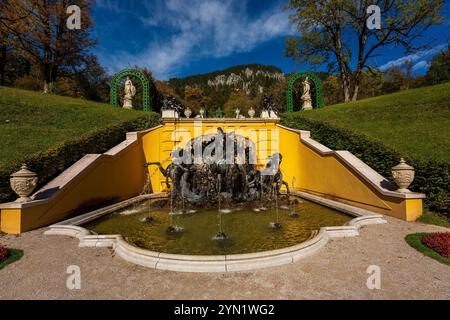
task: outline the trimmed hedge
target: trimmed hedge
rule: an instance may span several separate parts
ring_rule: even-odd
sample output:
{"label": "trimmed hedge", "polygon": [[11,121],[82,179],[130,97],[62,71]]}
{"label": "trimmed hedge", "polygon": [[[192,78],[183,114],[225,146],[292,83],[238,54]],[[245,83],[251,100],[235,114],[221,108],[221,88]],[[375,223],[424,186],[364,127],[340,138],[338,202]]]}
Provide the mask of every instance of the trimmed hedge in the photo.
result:
{"label": "trimmed hedge", "polygon": [[426,207],[433,211],[442,212],[449,216],[450,174],[450,163],[429,160],[427,161],[416,159],[400,153],[386,146],[380,142],[374,141],[363,135],[354,133],[349,130],[335,127],[318,121],[305,118],[297,113],[286,113],[282,115],[282,121],[283,125],[294,128],[311,131],[312,138],[332,149],[337,150],[348,150],[386,178],[391,178],[391,168],[399,163],[400,158],[404,157],[410,165],[414,167],[416,172],[415,179],[410,188],[411,191],[423,193],[427,195],[425,202]]}
{"label": "trimmed hedge", "polygon": [[37,173],[39,178],[39,184],[37,189],[46,184],[61,173],[70,166],[87,154],[98,154],[103,153],[123,141],[127,132],[146,130],[159,124],[159,115],[155,113],[149,113],[146,115],[138,118],[102,128],[88,134],[77,137],[53,148],[40,153],[31,155],[26,158],[8,165],[0,167],[0,203],[5,202],[12,201],[18,197],[15,194],[11,189],[9,180],[10,174],[19,170],[22,163],[26,163],[29,169]]}

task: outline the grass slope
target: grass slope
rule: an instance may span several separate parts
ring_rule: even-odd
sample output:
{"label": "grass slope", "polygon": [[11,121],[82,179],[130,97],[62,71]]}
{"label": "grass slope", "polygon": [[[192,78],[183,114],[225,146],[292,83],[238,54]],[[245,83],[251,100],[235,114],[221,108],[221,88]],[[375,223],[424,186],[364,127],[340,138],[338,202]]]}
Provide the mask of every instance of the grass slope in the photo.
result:
{"label": "grass slope", "polygon": [[448,218],[443,215],[431,212],[424,212],[422,216],[421,217],[417,220],[423,223],[445,227],[450,229],[450,221]]}
{"label": "grass slope", "polygon": [[420,159],[430,159],[450,162],[450,82],[444,84],[404,91],[388,95],[380,96],[351,103],[328,106],[324,108],[306,112],[302,111],[297,113],[304,117],[326,123],[336,127],[348,129],[366,136],[372,140],[377,140],[399,152]]}
{"label": "grass slope", "polygon": [[120,108],[112,108],[108,105],[84,100],[44,94],[31,91],[0,87],[0,167],[16,161],[20,161],[27,156],[46,150],[71,139],[83,135],[87,135],[99,129],[104,127],[139,118],[149,114],[144,112],[124,110]]}

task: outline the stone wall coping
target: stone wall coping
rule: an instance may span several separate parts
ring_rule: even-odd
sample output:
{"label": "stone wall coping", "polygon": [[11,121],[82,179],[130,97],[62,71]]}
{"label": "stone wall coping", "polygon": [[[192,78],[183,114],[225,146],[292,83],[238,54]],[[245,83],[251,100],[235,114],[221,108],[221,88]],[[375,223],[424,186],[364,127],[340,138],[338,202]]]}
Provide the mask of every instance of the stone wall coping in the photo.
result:
{"label": "stone wall coping", "polygon": [[37,191],[31,196],[32,200],[24,203],[12,202],[0,204],[0,209],[23,209],[42,205],[49,202],[55,195],[63,190],[67,186],[83,174],[87,168],[96,164],[101,159],[111,159],[122,152],[126,152],[128,147],[138,142],[139,138],[148,133],[162,127],[161,125],[146,130],[137,132],[128,132],[126,135],[126,140],[115,146],[103,154],[88,154],[76,162],[51,181]]}
{"label": "stone wall coping", "polygon": [[260,118],[246,118],[242,119],[234,118],[187,118],[171,119],[167,118],[160,121],[164,124],[169,123],[193,123],[200,122],[211,123],[215,123],[219,121],[225,123],[273,123],[275,124],[280,122],[280,119]]}
{"label": "stone wall coping", "polygon": [[367,182],[378,192],[385,196],[404,199],[423,199],[427,197],[424,194],[418,193],[403,193],[395,191],[395,184],[382,176],[354,155],[348,151],[336,151],[332,150],[311,138],[311,132],[302,130],[294,129],[278,125],[280,127],[289,131],[298,133],[302,142],[309,147],[318,153],[323,156],[333,156],[349,167],[361,178]]}

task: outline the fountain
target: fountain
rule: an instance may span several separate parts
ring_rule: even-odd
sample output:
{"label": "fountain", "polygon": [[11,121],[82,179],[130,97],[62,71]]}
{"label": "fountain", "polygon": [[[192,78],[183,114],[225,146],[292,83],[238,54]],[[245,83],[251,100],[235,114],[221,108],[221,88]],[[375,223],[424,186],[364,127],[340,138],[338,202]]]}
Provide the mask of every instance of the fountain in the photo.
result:
{"label": "fountain", "polygon": [[[173,211],[173,202],[184,204],[186,202],[195,207],[209,208],[217,207],[222,198],[226,198],[226,203],[231,206],[243,203],[250,203],[260,200],[260,210],[264,211],[263,199],[267,194],[274,193],[279,194],[282,187],[285,186],[289,195],[289,185],[284,181],[280,168],[282,160],[282,155],[277,153],[268,158],[268,162],[263,170],[258,170],[256,164],[252,164],[248,159],[255,159],[254,149],[248,139],[229,133],[225,134],[220,127],[215,135],[204,136],[194,139],[183,149],[172,152],[173,161],[166,169],[158,162],[149,162],[144,166],[157,166],[166,180],[166,186],[171,190],[170,195],[171,211]],[[206,156],[200,158],[196,149],[200,147],[201,154]],[[232,156],[224,148],[231,148]]]}
{"label": "fountain", "polygon": [[[231,212],[230,208],[222,209],[221,205],[222,197],[226,199],[227,206],[234,206],[244,203],[252,203],[259,200],[260,208],[254,211],[266,211],[263,198],[268,198],[275,202],[276,220],[270,223],[270,227],[274,229],[280,229],[281,225],[279,221],[279,192],[284,185],[289,196],[289,185],[284,181],[280,168],[282,160],[282,154],[276,153],[269,157],[264,170],[258,170],[256,164],[251,163],[250,159],[256,159],[251,142],[247,139],[232,133],[225,134],[222,129],[218,127],[216,135],[202,136],[192,140],[185,148],[172,151],[173,162],[165,168],[158,162],[148,162],[145,166],[157,166],[162,174],[166,179],[166,186],[171,189],[170,196],[170,225],[167,230],[168,233],[182,232],[183,228],[175,225],[173,220],[174,210],[174,203],[182,203],[181,215],[186,212],[185,203],[193,207],[200,207],[205,208],[218,207],[219,232],[212,239],[223,241],[228,238],[223,229],[223,214]],[[203,157],[198,156],[200,150]]]}
{"label": "fountain", "polygon": [[[193,255],[215,255],[251,253],[284,248],[295,245],[310,238],[312,233],[322,226],[330,226],[343,225],[350,220],[349,216],[307,201],[300,202],[296,197],[291,195],[289,184],[285,181],[280,167],[283,160],[282,154],[276,152],[267,158],[265,164],[256,164],[256,148],[250,139],[237,135],[233,132],[226,133],[219,127],[215,133],[196,137],[171,153],[170,159],[161,162],[147,162],[145,167],[154,167],[164,176],[164,184],[170,192],[166,200],[155,208],[155,201],[151,199],[137,205],[137,212],[129,216],[117,212],[88,224],[89,229],[99,234],[120,234],[139,247],[157,252]],[[295,187],[295,177],[291,185]],[[297,214],[297,210],[301,210],[302,215]]]}

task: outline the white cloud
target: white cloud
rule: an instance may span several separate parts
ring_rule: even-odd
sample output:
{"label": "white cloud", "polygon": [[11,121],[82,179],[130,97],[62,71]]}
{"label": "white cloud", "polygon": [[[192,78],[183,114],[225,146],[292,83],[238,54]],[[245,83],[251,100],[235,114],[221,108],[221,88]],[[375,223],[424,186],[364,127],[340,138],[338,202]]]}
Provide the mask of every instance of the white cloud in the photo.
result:
{"label": "white cloud", "polygon": [[429,62],[425,61],[427,60],[422,60],[415,64],[412,68],[413,71],[416,71],[421,69],[425,69],[429,67]]}
{"label": "white cloud", "polygon": [[176,75],[176,69],[193,61],[207,57],[218,58],[227,56],[234,53],[250,51],[259,45],[277,37],[289,34],[292,30],[288,23],[288,13],[279,5],[259,14],[251,19],[246,11],[247,0],[167,0],[166,2],[146,3],[147,12],[139,17],[144,26],[151,29],[156,27],[169,32],[164,38],[158,36],[156,41],[151,41],[143,51],[136,55],[132,55],[127,52],[116,52],[111,55],[103,56],[109,66],[119,69],[130,63],[148,67],[156,77],[164,79]]}
{"label": "white cloud", "polygon": [[434,55],[441,51],[447,44],[440,44],[430,49],[417,52],[418,53],[408,55],[395,60],[390,61],[380,67],[380,71],[385,71],[393,67],[400,67],[405,63],[409,61],[416,64],[413,66],[413,70],[416,70],[425,67],[427,63],[426,58],[429,58]]}

